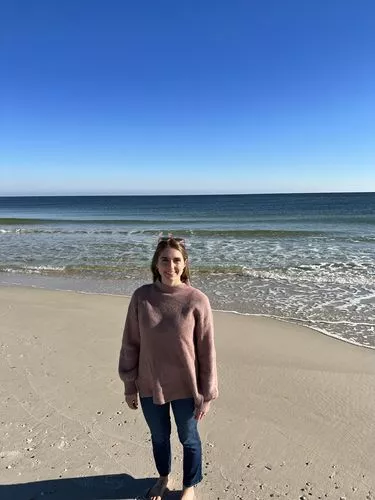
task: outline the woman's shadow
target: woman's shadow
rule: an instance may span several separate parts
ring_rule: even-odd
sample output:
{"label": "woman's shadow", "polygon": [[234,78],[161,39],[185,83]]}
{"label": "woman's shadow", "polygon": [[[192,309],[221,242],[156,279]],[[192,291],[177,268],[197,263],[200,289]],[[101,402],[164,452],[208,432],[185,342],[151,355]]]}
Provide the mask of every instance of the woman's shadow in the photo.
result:
{"label": "woman's shadow", "polygon": [[[155,482],[156,478],[150,478],[135,479],[129,475],[125,474],[118,474],[114,475],[92,476],[49,480],[16,484],[4,485],[0,485],[0,500],[38,500],[42,499],[65,500],[141,500],[146,499],[147,492]],[[181,491],[170,491],[163,496],[167,500],[176,500],[180,498]]]}

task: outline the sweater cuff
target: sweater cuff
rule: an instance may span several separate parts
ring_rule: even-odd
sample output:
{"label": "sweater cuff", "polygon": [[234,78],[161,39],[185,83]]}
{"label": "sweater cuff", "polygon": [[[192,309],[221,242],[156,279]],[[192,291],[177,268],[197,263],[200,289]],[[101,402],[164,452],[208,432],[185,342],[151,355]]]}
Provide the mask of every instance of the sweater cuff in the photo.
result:
{"label": "sweater cuff", "polygon": [[125,389],[125,395],[130,395],[139,393],[138,392],[138,390],[134,381],[126,381],[125,383],[124,381]]}

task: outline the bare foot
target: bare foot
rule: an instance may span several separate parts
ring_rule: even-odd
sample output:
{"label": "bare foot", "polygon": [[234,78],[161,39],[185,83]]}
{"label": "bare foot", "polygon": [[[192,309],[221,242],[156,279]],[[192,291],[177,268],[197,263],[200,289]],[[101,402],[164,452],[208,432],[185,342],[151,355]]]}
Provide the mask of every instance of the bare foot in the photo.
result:
{"label": "bare foot", "polygon": [[164,494],[168,486],[169,482],[169,476],[160,476],[156,483],[155,484],[149,491],[147,495],[147,498],[151,500],[162,500]]}
{"label": "bare foot", "polygon": [[194,500],[195,496],[194,491],[194,487],[183,487],[183,491],[182,493],[181,500]]}

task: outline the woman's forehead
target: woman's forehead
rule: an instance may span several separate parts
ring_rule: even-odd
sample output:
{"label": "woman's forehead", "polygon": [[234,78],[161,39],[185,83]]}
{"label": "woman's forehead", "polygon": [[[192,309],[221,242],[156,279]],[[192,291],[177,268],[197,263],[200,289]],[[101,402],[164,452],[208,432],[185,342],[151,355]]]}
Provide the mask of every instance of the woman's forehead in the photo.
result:
{"label": "woman's forehead", "polygon": [[182,253],[178,250],[170,247],[166,247],[168,248],[163,249],[160,254],[159,256],[160,258],[163,257],[174,258],[178,257],[183,258],[183,257]]}

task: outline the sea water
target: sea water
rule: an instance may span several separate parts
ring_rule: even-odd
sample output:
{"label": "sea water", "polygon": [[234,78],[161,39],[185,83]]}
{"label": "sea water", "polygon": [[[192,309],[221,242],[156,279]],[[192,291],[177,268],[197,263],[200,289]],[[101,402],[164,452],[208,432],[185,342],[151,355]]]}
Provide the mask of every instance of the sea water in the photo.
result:
{"label": "sea water", "polygon": [[43,197],[0,197],[0,284],[14,284],[130,295],[135,288],[151,280],[150,261],[160,232],[185,238],[189,256],[193,285],[202,289],[209,297],[214,308],[248,314],[265,315],[308,326],[351,342],[375,348],[375,193],[336,193],[332,194],[221,195],[201,196],[97,196]]}

